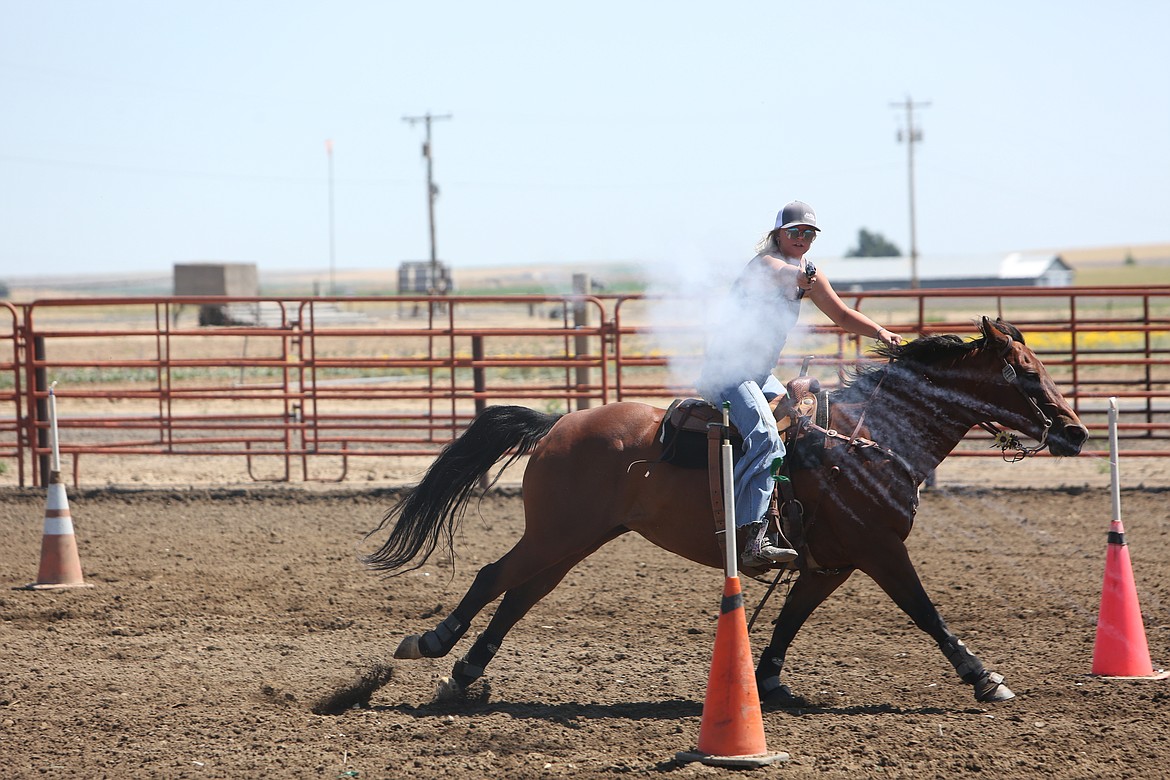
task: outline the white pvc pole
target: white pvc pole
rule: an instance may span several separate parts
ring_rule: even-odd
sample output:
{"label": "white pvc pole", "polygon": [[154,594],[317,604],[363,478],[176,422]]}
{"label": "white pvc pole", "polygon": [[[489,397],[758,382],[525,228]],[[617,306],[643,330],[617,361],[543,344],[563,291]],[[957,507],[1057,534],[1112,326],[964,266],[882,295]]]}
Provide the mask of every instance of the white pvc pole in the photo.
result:
{"label": "white pvc pole", "polygon": [[725,573],[727,578],[737,577],[738,571],[738,563],[734,490],[733,453],[729,435],[729,404],[725,402],[723,406],[723,436],[721,448],[721,459],[723,498],[725,513]]}
{"label": "white pvc pole", "polygon": [[1119,476],[1117,422],[1118,412],[1116,397],[1110,397],[1108,418],[1109,432],[1111,478],[1113,521],[1119,523],[1121,519],[1120,510],[1120,481]]}
{"label": "white pvc pole", "polygon": [[55,387],[57,383],[55,381],[51,383],[49,390],[49,416],[51,436],[52,457],[51,462],[51,473],[60,474],[60,457],[56,408]]}

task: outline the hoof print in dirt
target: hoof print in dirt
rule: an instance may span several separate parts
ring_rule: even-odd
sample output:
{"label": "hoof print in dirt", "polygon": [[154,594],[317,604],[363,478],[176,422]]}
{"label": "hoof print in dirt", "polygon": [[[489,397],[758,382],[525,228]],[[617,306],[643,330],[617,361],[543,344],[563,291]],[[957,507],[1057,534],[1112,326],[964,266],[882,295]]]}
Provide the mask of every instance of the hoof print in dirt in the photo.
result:
{"label": "hoof print in dirt", "polygon": [[297,697],[293,693],[279,689],[269,683],[265,683],[260,686],[260,692],[265,700],[284,705],[295,705],[297,702]]}
{"label": "hoof print in dirt", "polygon": [[393,668],[386,664],[378,664],[365,671],[350,683],[338,687],[315,703],[311,708],[312,713],[320,715],[339,715],[352,708],[368,708],[373,694],[390,682],[393,676]]}

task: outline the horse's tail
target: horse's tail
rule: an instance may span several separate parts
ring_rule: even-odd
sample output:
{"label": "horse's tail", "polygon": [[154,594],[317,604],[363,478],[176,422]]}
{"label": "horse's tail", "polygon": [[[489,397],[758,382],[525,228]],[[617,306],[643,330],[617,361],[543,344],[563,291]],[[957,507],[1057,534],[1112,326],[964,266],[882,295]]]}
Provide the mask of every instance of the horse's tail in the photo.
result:
{"label": "horse's tail", "polygon": [[495,482],[507,467],[520,457],[532,451],[561,416],[540,412],[523,406],[490,406],[482,411],[463,434],[445,447],[417,485],[398,504],[388,511],[382,521],[367,537],[396,520],[388,538],[379,550],[361,558],[365,564],[376,570],[391,571],[399,569],[421,554],[421,558],[407,572],[421,567],[435,550],[441,534],[445,532],[448,549],[453,551],[453,536],[474,488],[509,451],[514,451],[497,473],[491,484]]}

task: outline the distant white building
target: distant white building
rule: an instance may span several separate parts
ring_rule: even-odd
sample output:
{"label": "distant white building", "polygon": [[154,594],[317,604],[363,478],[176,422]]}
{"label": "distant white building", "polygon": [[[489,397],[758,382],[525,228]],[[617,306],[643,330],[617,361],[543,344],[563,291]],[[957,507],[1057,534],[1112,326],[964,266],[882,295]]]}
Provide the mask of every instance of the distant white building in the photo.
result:
{"label": "distant white building", "polygon": [[[1004,255],[958,256],[920,256],[917,265],[919,288],[994,287],[1013,286],[1057,287],[1073,285],[1074,270],[1060,256],[1050,253],[1017,253]],[[907,289],[911,287],[910,257],[860,258],[844,258],[814,259],[814,263],[824,268],[835,289],[842,293],[892,289]]]}

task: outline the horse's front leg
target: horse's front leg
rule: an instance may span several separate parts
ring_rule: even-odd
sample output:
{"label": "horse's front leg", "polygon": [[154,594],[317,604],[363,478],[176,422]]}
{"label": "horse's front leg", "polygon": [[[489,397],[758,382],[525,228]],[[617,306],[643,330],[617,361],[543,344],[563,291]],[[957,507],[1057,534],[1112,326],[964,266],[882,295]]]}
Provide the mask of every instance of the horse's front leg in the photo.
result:
{"label": "horse's front leg", "polygon": [[786,598],[775,626],[770,644],[762,652],[755,674],[758,692],[761,702],[782,706],[794,706],[803,702],[779,681],[788,648],[801,627],[814,610],[852,574],[853,569],[847,569],[839,573],[825,574],[802,572]]}
{"label": "horse's front leg", "polygon": [[888,544],[882,555],[873,556],[875,562],[863,569],[921,629],[934,638],[944,655],[964,682],[973,686],[976,699],[981,702],[1006,701],[1016,696],[1003,682],[1003,676],[986,670],[982,662],[949,629],[924,589],[904,545],[903,543]]}

